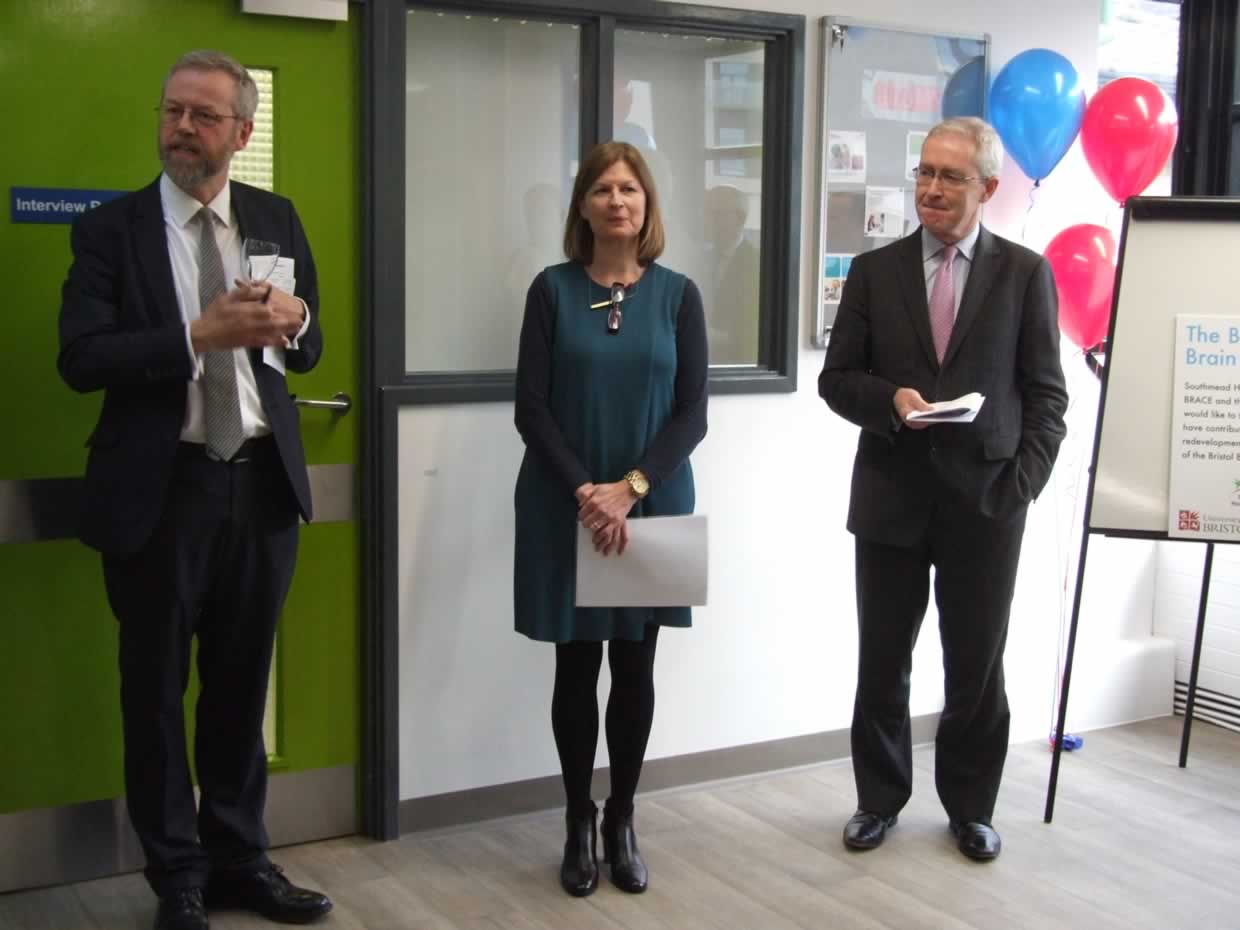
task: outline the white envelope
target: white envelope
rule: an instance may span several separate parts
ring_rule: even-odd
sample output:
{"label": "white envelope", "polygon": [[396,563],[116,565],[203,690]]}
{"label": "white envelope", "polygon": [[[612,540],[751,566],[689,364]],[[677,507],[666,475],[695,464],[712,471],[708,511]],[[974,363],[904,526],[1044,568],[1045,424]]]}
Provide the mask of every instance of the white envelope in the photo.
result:
{"label": "white envelope", "polygon": [[706,515],[681,516],[639,518],[628,520],[629,542],[623,555],[613,552],[607,557],[595,551],[590,530],[578,525],[577,550],[576,607],[656,607],[701,606],[707,603],[708,573],[708,528]]}
{"label": "white envelope", "polygon": [[[266,280],[274,287],[291,294],[295,294],[295,259],[286,257],[275,258],[274,267],[267,274]],[[263,348],[263,362],[282,374],[286,373],[285,358],[285,349],[269,346]],[[253,258],[251,262],[251,275],[255,276],[267,271],[266,267],[258,265],[262,258]]]}
{"label": "white envelope", "polygon": [[274,269],[269,272],[266,280],[275,287],[290,294],[295,293],[295,259],[286,257],[280,257],[275,260]]}

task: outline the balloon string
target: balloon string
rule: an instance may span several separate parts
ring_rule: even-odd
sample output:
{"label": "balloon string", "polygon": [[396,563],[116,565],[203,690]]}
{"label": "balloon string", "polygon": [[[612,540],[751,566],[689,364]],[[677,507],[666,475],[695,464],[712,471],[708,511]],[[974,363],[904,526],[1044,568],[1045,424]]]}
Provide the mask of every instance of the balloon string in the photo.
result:
{"label": "balloon string", "polygon": [[1083,350],[1084,359],[1087,367],[1097,378],[1100,382],[1102,380],[1104,365],[1101,358],[1095,353],[1105,351],[1105,341],[1095,346],[1087,348]]}
{"label": "balloon string", "polygon": [[1040,185],[1040,180],[1035,180],[1033,186],[1029,192],[1027,210],[1022,224],[1021,241],[1023,245],[1026,241],[1026,235],[1029,218],[1034,208],[1036,201],[1035,194],[1038,190]]}

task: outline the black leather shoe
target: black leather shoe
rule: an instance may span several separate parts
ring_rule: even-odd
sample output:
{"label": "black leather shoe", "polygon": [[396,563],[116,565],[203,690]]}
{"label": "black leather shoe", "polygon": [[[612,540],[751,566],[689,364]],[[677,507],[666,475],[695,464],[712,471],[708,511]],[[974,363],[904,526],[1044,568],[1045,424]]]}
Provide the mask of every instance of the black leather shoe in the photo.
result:
{"label": "black leather shoe", "polygon": [[275,922],[295,924],[309,923],[332,910],[332,901],[321,893],[295,886],[284,876],[281,867],[272,864],[258,871],[214,874],[210,878],[206,895],[206,905],[212,909],[238,909],[249,910]]}
{"label": "black leather shoe", "polygon": [[618,817],[605,812],[602,828],[605,862],[610,863],[611,882],[625,892],[636,894],[644,892],[648,885],[648,870],[640,854],[634,830],[632,813],[624,817]]}
{"label": "black leather shoe", "polygon": [[953,821],[948,826],[956,838],[959,850],[968,858],[979,861],[991,861],[999,856],[1001,849],[1001,839],[991,825],[979,822],[968,822],[964,823]]}
{"label": "black leather shoe", "polygon": [[854,850],[867,850],[876,848],[883,843],[887,830],[898,823],[898,815],[885,816],[877,813],[858,810],[849,820],[844,828],[843,841],[845,846]]}
{"label": "black leather shoe", "polygon": [[160,898],[153,930],[208,930],[209,925],[201,889],[197,888],[173,889]]}
{"label": "black leather shoe", "polygon": [[587,816],[573,817],[571,813],[566,815],[567,832],[560,874],[561,885],[568,894],[577,897],[584,897],[593,893],[598,887],[599,873],[596,849],[597,832],[596,821],[596,810],[592,810]]}

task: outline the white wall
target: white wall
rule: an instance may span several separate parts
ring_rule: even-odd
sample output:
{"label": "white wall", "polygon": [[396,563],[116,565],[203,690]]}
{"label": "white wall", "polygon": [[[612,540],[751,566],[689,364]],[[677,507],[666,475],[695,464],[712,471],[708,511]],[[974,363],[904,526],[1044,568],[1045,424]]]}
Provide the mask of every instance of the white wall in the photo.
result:
{"label": "white wall", "polygon": [[[1222,544],[1215,547],[1198,679],[1198,686],[1240,699],[1240,547]],[[1175,680],[1188,683],[1206,546],[1189,542],[1164,542],[1158,544],[1155,632],[1175,642]]]}
{"label": "white wall", "polygon": [[[664,631],[657,665],[658,708],[648,756],[656,758],[845,728],[850,722],[856,646],[851,536],[843,529],[856,429],[830,413],[815,392],[823,352],[803,347],[798,362],[798,392],[789,395],[712,398],[709,435],[694,456],[699,508],[711,518],[711,606],[696,611],[694,629]],[[511,632],[512,490],[522,449],[506,404],[407,408],[400,415],[401,797],[405,799],[558,773],[548,716],[554,651]],[[1062,607],[1080,537],[1083,463],[1088,456],[1097,402],[1096,385],[1079,358],[1065,358],[1074,397],[1073,431],[1050,489],[1031,510],[1006,656],[1014,740],[1045,736],[1051,725]],[[1165,661],[1165,711],[1129,698],[1134,688],[1111,686],[1117,656],[1130,655],[1143,683],[1160,678],[1143,656],[1152,623],[1152,544],[1093,539],[1069,730],[1170,711],[1170,661]],[[1050,47],[1064,54],[1092,83],[1098,34],[1097,3],[1060,0],[1031,5],[1023,0],[941,0],[930,15],[906,0],[838,0],[829,12],[867,22],[992,35],[992,73],[1025,47]],[[1118,219],[1086,167],[1077,146],[1046,183],[1026,218],[1030,184],[1013,165],[1006,169],[986,222],[997,231],[1039,249],[1065,225]],[[808,16],[800,310],[802,346],[809,346],[815,295],[819,86],[819,18],[826,8],[806,0],[768,0],[765,9]],[[913,713],[935,712],[943,699],[934,613],[930,613],[915,655]]]}

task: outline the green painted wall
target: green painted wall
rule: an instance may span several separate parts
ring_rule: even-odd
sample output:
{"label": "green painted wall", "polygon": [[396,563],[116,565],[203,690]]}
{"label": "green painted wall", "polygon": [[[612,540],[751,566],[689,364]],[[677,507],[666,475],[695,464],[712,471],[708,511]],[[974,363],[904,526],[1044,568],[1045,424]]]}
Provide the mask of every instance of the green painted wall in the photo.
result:
{"label": "green painted wall", "polygon": [[[319,269],[325,353],[314,373],[289,379],[292,392],[324,398],[340,390],[360,395],[360,15],[353,8],[349,24],[242,15],[237,0],[4,0],[0,5],[0,112],[6,126],[0,169],[6,203],[10,185],[134,190],[157,176],[155,109],[164,73],[179,54],[192,48],[219,47],[249,65],[275,69],[277,191],[294,199],[308,233]],[[0,813],[116,796],[121,793],[121,747],[115,625],[104,597],[98,556],[74,541],[0,546]],[[7,208],[0,219],[5,334],[0,347],[0,421],[14,429],[14,438],[0,443],[0,480],[79,476],[102,395],[74,395],[55,371],[59,293],[70,259],[67,225],[11,224]],[[354,523],[305,527],[296,577],[281,627],[282,768],[296,770],[356,762],[359,751],[360,535]],[[361,417],[356,408],[347,418],[316,410],[303,412],[303,435],[310,463],[356,463]]]}

